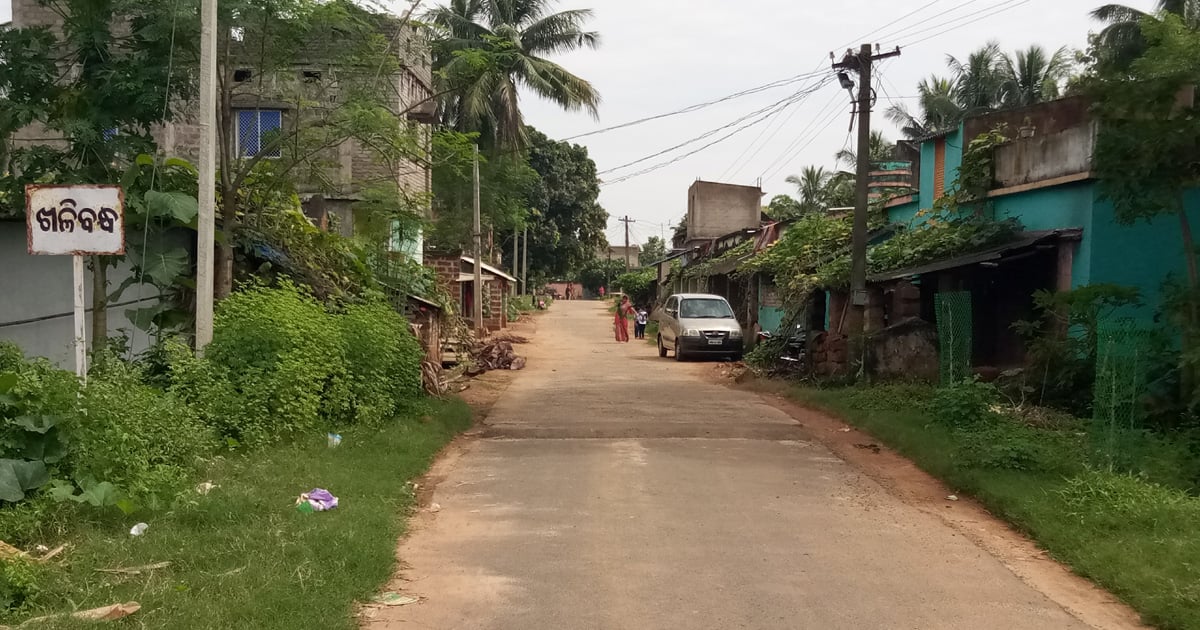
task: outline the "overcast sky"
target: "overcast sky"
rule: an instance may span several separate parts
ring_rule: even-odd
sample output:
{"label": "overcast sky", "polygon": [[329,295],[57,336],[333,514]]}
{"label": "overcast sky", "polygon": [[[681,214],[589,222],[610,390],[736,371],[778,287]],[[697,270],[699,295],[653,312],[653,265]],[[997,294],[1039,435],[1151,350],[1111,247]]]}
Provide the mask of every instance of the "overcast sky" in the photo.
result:
{"label": "overcast sky", "polygon": [[[963,56],[993,37],[1007,52],[1036,43],[1051,49],[1085,47],[1088,31],[1099,28],[1087,14],[1103,0],[863,0],[855,2],[801,0],[562,0],[559,9],[592,7],[596,16],[589,26],[603,37],[600,49],[580,51],[554,58],[569,70],[593,83],[603,97],[598,121],[583,113],[568,113],[528,95],[522,102],[527,121],[551,137],[563,138],[717,99],[743,90],[829,67],[829,52],[869,41],[887,49],[903,45],[903,55],[882,64],[881,112],[894,99],[912,105],[916,82],[931,73],[946,74],[945,55]],[[761,178],[767,202],[773,195],[793,192],[783,179],[810,164],[834,167],[834,154],[848,143],[849,96],[833,82],[779,113],[695,155],[645,175],[602,187],[601,202],[610,214],[609,242],[623,242],[623,227],[615,218],[627,215],[639,221],[631,227],[635,242],[666,232],[686,211],[686,189],[695,178],[753,185]],[[602,172],[673,147],[782,100],[813,83],[807,79],[686,114],[581,139]],[[664,162],[720,138],[753,118],[679,150],[601,176],[606,181]],[[899,133],[879,115],[875,119],[893,141]],[[0,21],[7,21],[12,0],[0,0]],[[1127,4],[1149,11],[1154,0],[1128,0]]]}

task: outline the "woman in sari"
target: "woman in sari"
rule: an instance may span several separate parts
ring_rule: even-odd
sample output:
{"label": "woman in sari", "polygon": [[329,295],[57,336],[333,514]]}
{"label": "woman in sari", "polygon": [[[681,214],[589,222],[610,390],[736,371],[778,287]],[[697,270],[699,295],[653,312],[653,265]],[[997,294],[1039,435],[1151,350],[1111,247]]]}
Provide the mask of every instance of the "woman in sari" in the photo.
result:
{"label": "woman in sari", "polygon": [[620,303],[617,306],[614,321],[614,325],[615,337],[617,342],[629,342],[628,317],[634,313],[634,309],[629,300],[629,296],[622,296]]}

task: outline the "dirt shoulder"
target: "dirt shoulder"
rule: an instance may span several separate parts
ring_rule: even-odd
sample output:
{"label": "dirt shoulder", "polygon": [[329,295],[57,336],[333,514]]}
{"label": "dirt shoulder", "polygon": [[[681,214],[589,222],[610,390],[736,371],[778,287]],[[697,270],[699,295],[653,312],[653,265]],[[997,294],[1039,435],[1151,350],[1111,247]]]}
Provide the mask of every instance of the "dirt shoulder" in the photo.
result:
{"label": "dirt shoulder", "polygon": [[917,467],[913,462],[874,440],[872,436],[830,415],[801,405],[786,396],[787,384],[747,377],[728,365],[709,366],[710,378],[734,388],[758,393],[765,402],[793,417],[812,438],[873,479],[905,503],[937,517],[1000,561],[1019,578],[1057,603],[1082,622],[1101,630],[1147,629],[1136,612],[1109,593],[1052,558],[1033,541],[987,511],[982,505],[968,497],[958,495],[941,481]]}

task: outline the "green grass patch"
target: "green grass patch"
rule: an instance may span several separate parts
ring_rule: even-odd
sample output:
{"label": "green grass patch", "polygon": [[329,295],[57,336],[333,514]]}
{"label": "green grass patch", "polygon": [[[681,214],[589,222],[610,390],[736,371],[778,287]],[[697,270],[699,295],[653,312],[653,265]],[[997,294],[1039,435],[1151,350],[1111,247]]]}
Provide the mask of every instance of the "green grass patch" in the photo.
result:
{"label": "green grass patch", "polygon": [[[355,602],[366,600],[389,579],[395,567],[395,545],[405,526],[404,516],[415,500],[406,482],[425,472],[440,448],[471,423],[471,411],[462,401],[422,403],[423,408],[381,428],[358,427],[345,430],[340,448],[328,448],[324,433],[295,443],[217,459],[204,477],[219,486],[203,496],[190,490],[167,509],[125,517],[116,511],[79,510],[67,541],[72,544],[62,562],[37,575],[37,592],[16,616],[0,617],[0,623],[15,623],[29,617],[77,610],[134,600],[143,606],[131,621],[148,628],[357,628],[352,615]],[[339,496],[340,507],[326,513],[304,514],[294,508],[295,497],[319,486]],[[167,568],[136,575],[114,575],[97,570],[136,567],[169,561]],[[92,627],[81,622],[64,620],[37,625],[41,628]],[[130,537],[129,528],[140,520],[151,525],[141,537]]]}
{"label": "green grass patch", "polygon": [[657,338],[659,331],[659,323],[655,321],[648,321],[645,333],[645,341],[651,345],[657,345]]}
{"label": "green grass patch", "polygon": [[957,490],[976,496],[994,513],[1034,537],[1046,550],[1080,574],[1093,580],[1136,608],[1148,623],[1169,630],[1200,629],[1200,538],[1194,531],[1200,519],[1200,500],[1195,495],[1195,478],[1179,444],[1150,436],[1127,436],[1121,451],[1137,455],[1122,462],[1118,473],[1098,466],[1082,420],[1044,429],[1003,416],[981,426],[957,427],[938,421],[932,388],[894,386],[863,389],[829,389],[795,388],[791,393],[795,399],[835,414],[874,436]]}

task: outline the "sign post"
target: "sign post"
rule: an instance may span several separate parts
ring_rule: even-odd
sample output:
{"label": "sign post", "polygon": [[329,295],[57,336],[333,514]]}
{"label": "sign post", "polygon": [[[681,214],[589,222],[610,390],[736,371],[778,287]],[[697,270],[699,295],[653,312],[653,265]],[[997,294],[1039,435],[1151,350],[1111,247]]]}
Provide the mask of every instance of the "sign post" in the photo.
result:
{"label": "sign post", "polygon": [[26,189],[26,202],[28,250],[31,255],[72,255],[75,369],[80,380],[86,380],[87,368],[86,310],[84,255],[123,255],[125,246],[124,239],[123,192],[119,186],[89,185],[62,186],[44,185],[28,185]]}

